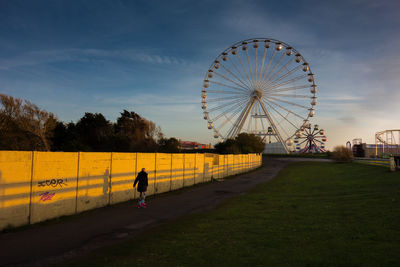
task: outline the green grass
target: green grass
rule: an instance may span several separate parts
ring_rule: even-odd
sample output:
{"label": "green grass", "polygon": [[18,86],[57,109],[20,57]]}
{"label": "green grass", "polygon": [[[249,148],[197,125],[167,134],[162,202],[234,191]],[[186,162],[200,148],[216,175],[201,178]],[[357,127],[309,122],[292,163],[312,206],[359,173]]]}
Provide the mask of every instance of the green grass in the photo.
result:
{"label": "green grass", "polygon": [[88,256],[72,263],[83,266],[92,265],[123,266],[306,266],[400,266],[400,172],[390,173],[386,168],[353,164],[345,164],[305,162],[291,165],[282,171],[276,179],[262,184],[247,194],[231,199],[214,211],[189,216],[147,232],[137,238],[120,244],[95,251]]}

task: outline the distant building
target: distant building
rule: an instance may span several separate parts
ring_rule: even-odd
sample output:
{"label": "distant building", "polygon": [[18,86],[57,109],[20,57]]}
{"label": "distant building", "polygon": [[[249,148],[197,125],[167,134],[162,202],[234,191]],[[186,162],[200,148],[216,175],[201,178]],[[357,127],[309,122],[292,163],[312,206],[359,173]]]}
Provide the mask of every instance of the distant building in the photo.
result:
{"label": "distant building", "polygon": [[262,153],[271,154],[285,154],[287,153],[284,146],[279,142],[276,142],[272,143],[267,143],[265,146],[264,152]]}
{"label": "distant building", "polygon": [[202,144],[197,142],[187,141],[180,141],[180,143],[181,149],[185,150],[202,149],[209,149],[211,148],[211,144]]}
{"label": "distant building", "polygon": [[400,147],[399,145],[377,144],[357,143],[359,144],[353,144],[352,149],[353,155],[356,157],[368,157],[366,158],[382,157],[390,155],[400,155]]}
{"label": "distant building", "polygon": [[[385,130],[387,131],[378,132],[376,135],[375,144],[371,144],[363,143],[361,138],[353,139],[353,144],[351,148],[354,156],[357,157],[365,157],[369,158],[378,157],[386,157],[392,155],[400,155],[400,146],[398,140],[400,138],[397,132],[399,132],[400,134],[400,130]],[[394,138],[394,132],[396,132],[396,138]]]}
{"label": "distant building", "polygon": [[400,146],[398,145],[377,144],[368,144],[365,143],[361,144],[363,151],[364,149],[365,157],[379,157],[391,155],[400,155]]}

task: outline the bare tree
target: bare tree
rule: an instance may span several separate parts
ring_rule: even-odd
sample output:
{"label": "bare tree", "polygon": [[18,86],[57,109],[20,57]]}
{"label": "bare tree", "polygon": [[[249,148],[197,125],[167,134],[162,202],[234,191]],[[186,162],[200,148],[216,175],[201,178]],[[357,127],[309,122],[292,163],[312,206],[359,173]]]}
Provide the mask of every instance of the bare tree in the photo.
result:
{"label": "bare tree", "polygon": [[20,118],[19,123],[21,126],[21,128],[33,135],[38,137],[46,151],[50,151],[50,144],[49,140],[52,136],[57,123],[57,120],[54,114],[41,109],[37,106],[29,101],[25,101],[23,108],[23,116]]}
{"label": "bare tree", "polygon": [[12,96],[8,96],[4,94],[0,94],[0,103],[2,108],[0,111],[0,129],[3,130],[7,127],[10,120],[14,120],[18,119],[21,115],[22,111],[22,100],[17,98],[13,98]]}
{"label": "bare tree", "polygon": [[[1,94],[0,99],[1,108],[0,111],[0,128],[1,132],[9,136],[4,136],[12,139],[14,135],[24,136],[28,139],[35,137],[34,139],[39,141],[28,149],[37,149],[49,151],[50,149],[50,139],[52,136],[57,123],[57,118],[51,113],[41,109],[34,104],[26,100],[25,101],[14,97]],[[26,143],[32,143],[31,140],[26,140]]]}
{"label": "bare tree", "polygon": [[161,130],[161,127],[156,125],[154,122],[143,118],[144,123],[145,121],[146,127],[146,133],[145,133],[147,138],[151,138],[158,141],[159,140],[163,138],[164,136]]}

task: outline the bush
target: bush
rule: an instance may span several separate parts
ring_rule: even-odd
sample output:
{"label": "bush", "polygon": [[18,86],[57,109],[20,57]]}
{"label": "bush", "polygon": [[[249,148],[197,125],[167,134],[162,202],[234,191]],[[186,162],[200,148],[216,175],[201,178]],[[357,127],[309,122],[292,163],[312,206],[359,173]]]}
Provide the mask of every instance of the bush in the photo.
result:
{"label": "bush", "polygon": [[344,146],[336,146],[332,154],[332,158],[337,162],[351,162],[353,159],[353,155],[352,151]]}

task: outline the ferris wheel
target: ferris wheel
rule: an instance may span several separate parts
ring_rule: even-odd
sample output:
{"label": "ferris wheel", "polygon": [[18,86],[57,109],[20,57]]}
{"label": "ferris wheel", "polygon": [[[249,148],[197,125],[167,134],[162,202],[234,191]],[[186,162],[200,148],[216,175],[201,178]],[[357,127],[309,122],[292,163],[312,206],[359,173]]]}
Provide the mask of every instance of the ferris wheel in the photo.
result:
{"label": "ferris wheel", "polygon": [[314,76],[308,63],[298,51],[286,43],[274,39],[264,38],[243,40],[234,44],[217,56],[206,73],[203,84],[202,93],[202,106],[204,118],[208,124],[208,129],[213,130],[214,137],[225,139],[233,138],[241,132],[251,133],[260,136],[264,140],[280,142],[288,153],[289,147],[293,145],[293,137],[301,128],[309,125],[309,118],[315,115],[314,107],[317,103],[316,93],[317,88],[314,82]]}
{"label": "ferris wheel", "polygon": [[296,145],[296,150],[300,153],[319,153],[326,152],[325,147],[325,143],[327,139],[325,135],[325,131],[323,129],[319,129],[319,125],[315,125],[312,129],[311,125],[307,125],[307,127],[303,127],[298,131],[296,132],[296,136],[294,142]]}

